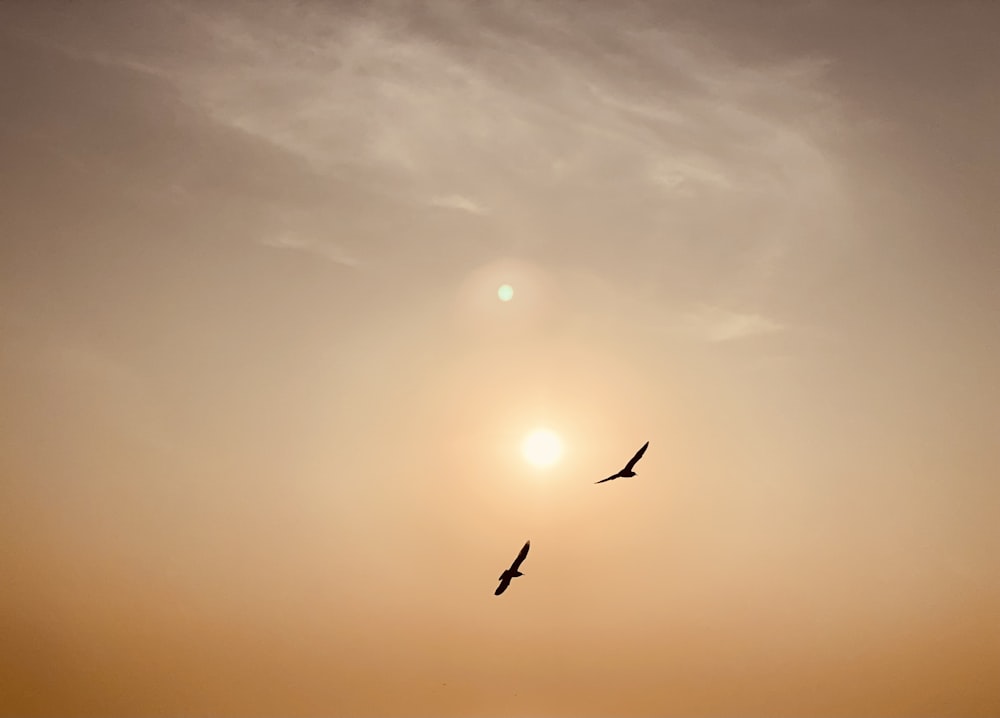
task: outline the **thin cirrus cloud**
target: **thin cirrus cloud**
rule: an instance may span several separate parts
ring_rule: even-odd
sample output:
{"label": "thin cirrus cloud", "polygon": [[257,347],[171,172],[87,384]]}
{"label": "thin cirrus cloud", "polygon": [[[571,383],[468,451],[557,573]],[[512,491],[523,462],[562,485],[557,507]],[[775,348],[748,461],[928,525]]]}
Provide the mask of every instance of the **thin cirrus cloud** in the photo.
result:
{"label": "thin cirrus cloud", "polygon": [[488,211],[478,203],[464,196],[455,194],[435,197],[430,200],[430,204],[435,207],[460,211],[475,214],[484,214]]}
{"label": "thin cirrus cloud", "polygon": [[[802,58],[758,68],[741,66],[695,34],[643,26],[640,15],[607,23],[598,6],[585,4],[578,12],[561,5],[478,6],[444,2],[409,16],[376,3],[357,13],[325,9],[296,12],[275,8],[266,20],[192,13],[218,49],[212,58],[176,71],[176,83],[213,118],[305,159],[322,173],[367,187],[400,206],[429,205],[494,217],[497,222],[517,220],[542,242],[571,244],[581,226],[601,243],[660,235],[680,254],[713,256],[711,271],[728,286],[745,285],[752,291],[778,272],[789,249],[805,242],[836,241],[842,191],[836,167],[822,147],[824,138],[838,129],[838,104],[823,89],[824,59]],[[727,216],[718,216],[718,203],[726,202]]]}
{"label": "thin cirrus cloud", "polygon": [[[186,101],[223,126],[288,153],[330,181],[346,183],[382,204],[344,208],[341,226],[380,226],[377,218],[425,207],[478,215],[522,240],[546,246],[564,256],[582,241],[596,247],[587,260],[620,265],[640,282],[652,268],[669,264],[679,275],[655,278],[662,286],[676,286],[687,277],[705,275],[700,296],[679,297],[685,301],[741,307],[786,271],[787,255],[842,236],[844,186],[823,142],[843,129],[836,99],[823,85],[828,63],[823,57],[792,57],[754,66],[723,54],[704,35],[652,22],[640,5],[619,9],[612,19],[600,4],[527,3],[515,5],[478,5],[444,1],[419,8],[374,2],[350,9],[322,5],[262,6],[252,13],[178,2],[170,6],[186,30],[190,51],[161,54],[133,48],[116,51],[121,62],[168,79]],[[431,218],[415,215],[405,238],[387,225],[364,236],[335,236],[336,247],[373,241],[390,250],[406,241],[438,241]],[[354,267],[353,253],[330,250],[328,244],[280,237],[265,240],[272,246],[309,251]]]}
{"label": "thin cirrus cloud", "polygon": [[759,314],[730,311],[719,307],[703,307],[684,315],[681,325],[687,331],[694,335],[711,342],[726,342],[761,335],[771,334],[782,331],[784,327],[775,320]]}
{"label": "thin cirrus cloud", "polygon": [[332,242],[325,242],[292,235],[287,233],[264,237],[259,242],[264,246],[282,250],[289,250],[310,253],[344,266],[354,268],[361,266],[363,262],[344,248]]}

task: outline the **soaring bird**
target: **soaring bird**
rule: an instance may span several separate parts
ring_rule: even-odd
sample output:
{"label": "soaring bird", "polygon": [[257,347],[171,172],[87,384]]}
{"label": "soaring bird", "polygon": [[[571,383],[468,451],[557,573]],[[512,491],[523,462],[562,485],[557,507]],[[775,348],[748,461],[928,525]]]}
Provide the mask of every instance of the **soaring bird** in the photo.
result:
{"label": "soaring bird", "polygon": [[637,474],[633,470],[633,468],[645,452],[649,445],[648,440],[635,454],[623,469],[612,475],[595,483],[597,484],[612,480],[621,477],[633,477]]}
{"label": "soaring bird", "polygon": [[505,591],[514,577],[518,577],[524,575],[518,569],[521,564],[524,560],[530,548],[530,539],[524,545],[515,559],[509,568],[503,571],[499,578],[500,583],[495,591],[495,595],[500,595]]}

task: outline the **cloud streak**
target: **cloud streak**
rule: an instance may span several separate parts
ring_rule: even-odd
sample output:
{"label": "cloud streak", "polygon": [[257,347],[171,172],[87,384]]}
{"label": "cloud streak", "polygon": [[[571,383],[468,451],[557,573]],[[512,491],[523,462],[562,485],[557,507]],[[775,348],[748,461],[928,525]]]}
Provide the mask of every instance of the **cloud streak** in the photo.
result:
{"label": "cloud streak", "polygon": [[348,252],[342,247],[334,243],[308,239],[286,233],[270,237],[266,237],[260,240],[261,245],[277,249],[304,252],[316,255],[346,267],[355,268],[363,264],[361,260]]}
{"label": "cloud streak", "polygon": [[449,209],[461,211],[473,214],[484,214],[488,211],[475,201],[461,195],[447,195],[433,198],[430,202],[432,206],[445,209]]}
{"label": "cloud streak", "polygon": [[784,329],[783,325],[772,319],[756,313],[746,313],[727,310],[720,307],[703,307],[698,310],[687,313],[684,317],[681,325],[687,331],[710,342],[726,342],[756,336],[776,333]]}
{"label": "cloud streak", "polygon": [[[418,7],[386,2],[367,3],[347,9],[321,5],[266,5],[249,12],[208,10],[199,4],[179,0],[170,7],[190,38],[186,53],[159,53],[136,47],[99,48],[102,63],[110,58],[172,82],[184,100],[222,126],[290,154],[320,176],[372,198],[372,203],[338,207],[336,247],[364,242],[380,256],[406,261],[409,244],[443,241],[435,217],[418,213],[428,206],[484,217],[495,236],[576,262],[597,264],[681,301],[726,305],[754,301],[785,269],[789,255],[810,244],[837,242],[843,220],[844,187],[823,143],[842,128],[838,104],[823,84],[828,62],[822,57],[797,57],[753,65],[724,54],[706,36],[660,22],[646,5],[627,5],[612,13],[598,4],[533,3],[477,5],[444,1]],[[311,251],[352,267],[352,256],[321,243],[270,239],[271,245]],[[581,242],[597,248],[584,255],[575,252]]]}
{"label": "cloud streak", "polygon": [[[713,240],[729,243],[733,260],[744,271],[769,276],[788,244],[803,240],[784,229],[801,225],[809,211],[826,218],[840,195],[837,177],[821,146],[824,135],[837,127],[836,103],[822,91],[823,59],[801,58],[757,68],[739,65],[698,35],[648,25],[641,12],[618,15],[613,23],[596,5],[529,4],[487,7],[444,2],[416,11],[389,4],[369,4],[356,12],[274,9],[266,20],[203,13],[186,6],[219,50],[210,58],[172,69],[177,84],[216,120],[300,156],[329,176],[347,178],[410,204],[429,194],[434,205],[478,213],[487,205],[500,215],[542,225],[548,237],[576,228],[561,218],[570,202],[597,211],[588,222],[595,229],[618,222],[634,235],[667,232],[682,238],[712,232],[719,201],[743,223],[745,236]],[[551,214],[524,209],[539,193],[548,198]]]}

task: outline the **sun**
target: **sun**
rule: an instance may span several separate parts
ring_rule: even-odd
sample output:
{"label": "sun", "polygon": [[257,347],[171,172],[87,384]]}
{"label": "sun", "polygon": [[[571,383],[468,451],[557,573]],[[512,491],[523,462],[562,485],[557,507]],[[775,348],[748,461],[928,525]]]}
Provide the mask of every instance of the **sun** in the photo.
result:
{"label": "sun", "polygon": [[521,447],[524,458],[531,464],[537,467],[546,467],[552,465],[562,456],[562,442],[556,434],[547,428],[538,428],[526,436]]}

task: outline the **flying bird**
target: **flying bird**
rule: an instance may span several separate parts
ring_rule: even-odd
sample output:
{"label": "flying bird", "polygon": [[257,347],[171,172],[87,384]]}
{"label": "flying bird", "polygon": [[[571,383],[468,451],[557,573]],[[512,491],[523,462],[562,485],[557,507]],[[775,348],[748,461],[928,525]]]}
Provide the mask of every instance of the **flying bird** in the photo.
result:
{"label": "flying bird", "polygon": [[612,475],[595,483],[597,484],[612,480],[621,477],[634,477],[637,473],[632,469],[645,452],[649,445],[649,441],[647,441],[635,454],[623,469]]}
{"label": "flying bird", "polygon": [[503,571],[499,578],[500,583],[495,591],[495,595],[500,595],[505,591],[514,577],[518,577],[524,575],[518,569],[526,557],[530,547],[530,539],[524,545],[515,559],[509,568]]}

